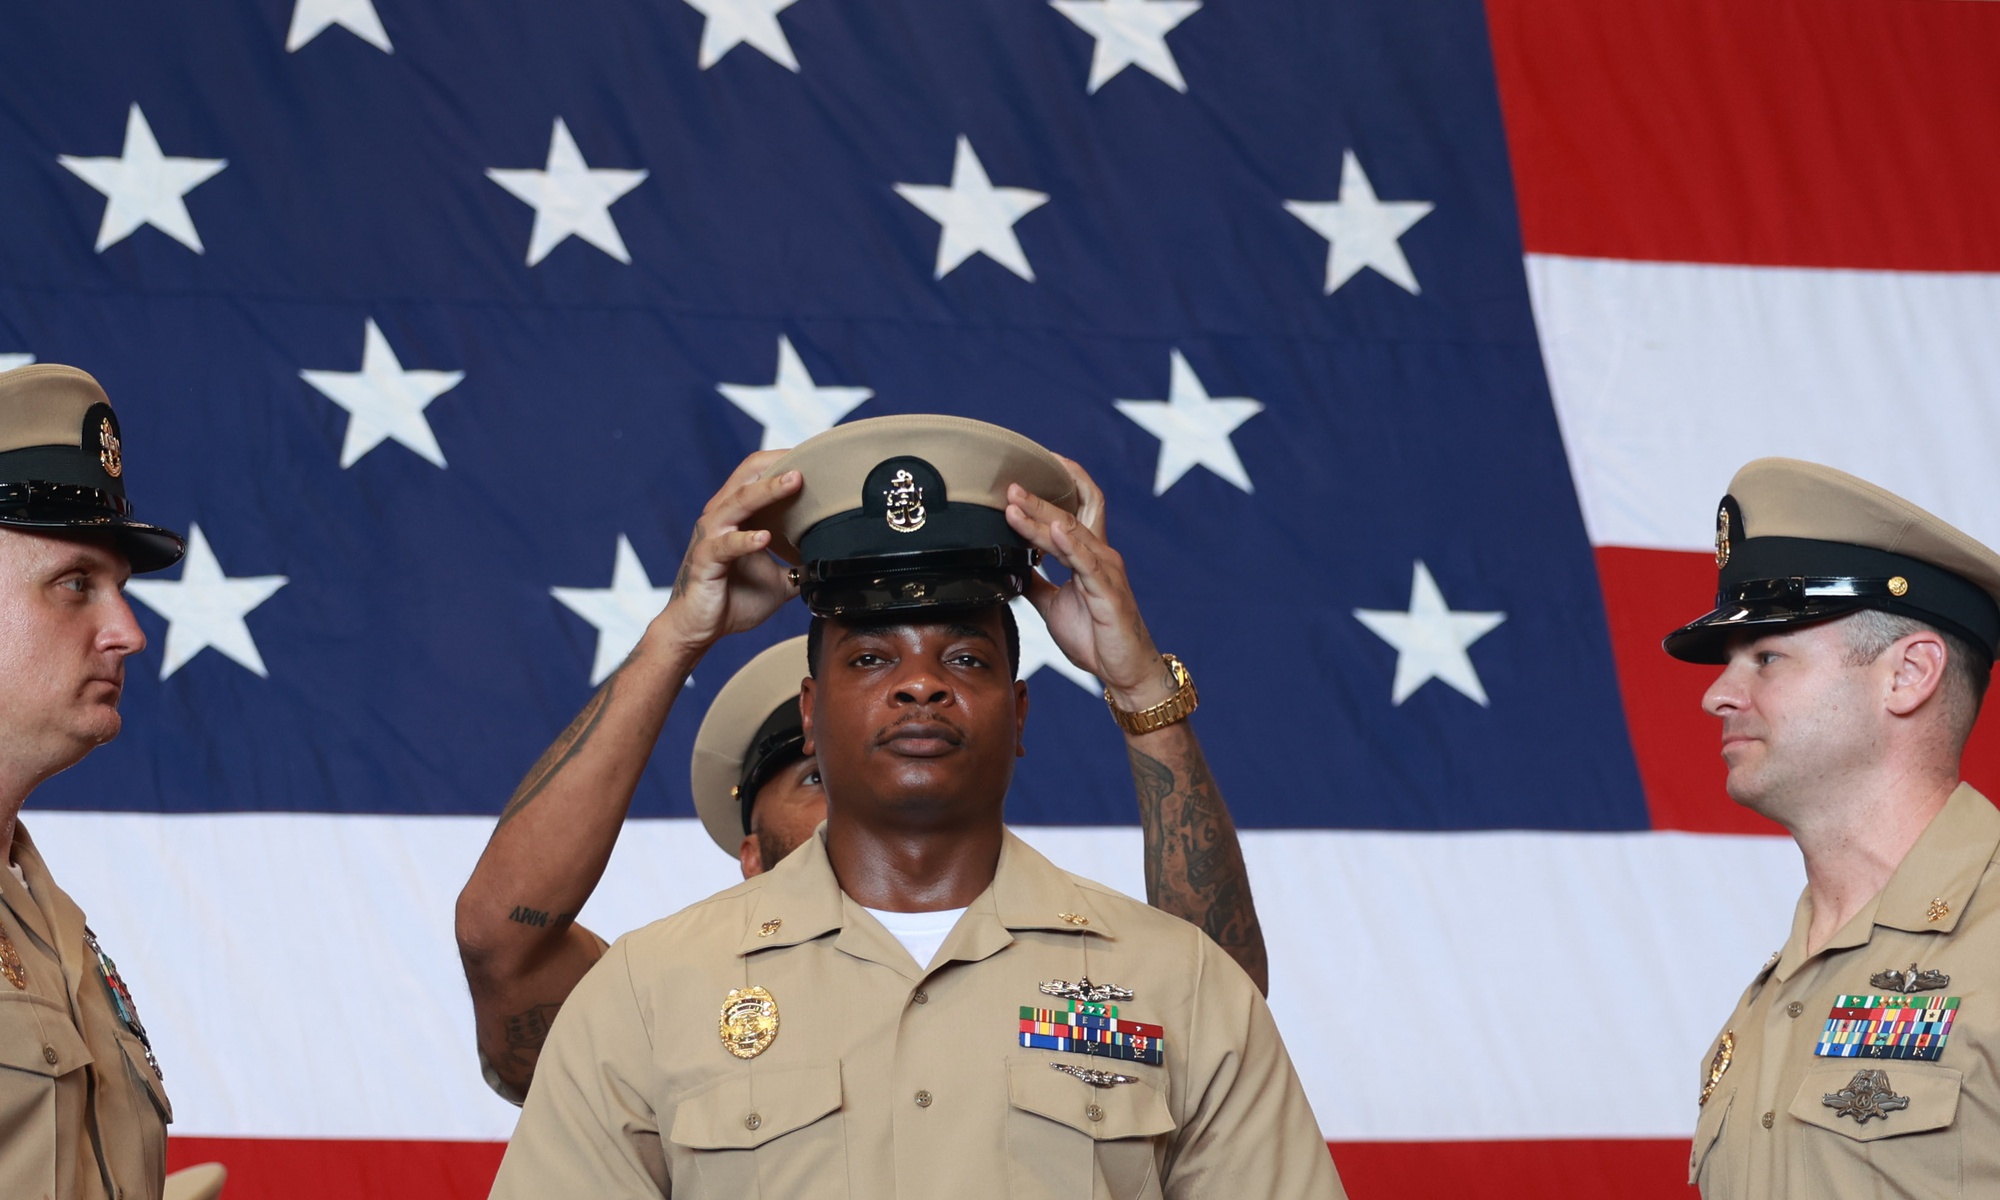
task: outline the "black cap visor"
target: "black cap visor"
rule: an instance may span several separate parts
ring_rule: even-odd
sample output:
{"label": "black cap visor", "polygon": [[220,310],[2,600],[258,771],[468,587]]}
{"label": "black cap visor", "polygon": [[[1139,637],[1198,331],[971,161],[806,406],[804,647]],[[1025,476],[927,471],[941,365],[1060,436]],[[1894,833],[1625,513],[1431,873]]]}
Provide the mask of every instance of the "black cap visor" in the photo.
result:
{"label": "black cap visor", "polygon": [[1990,640],[1939,613],[1905,604],[1898,598],[1909,591],[1909,581],[1902,577],[1862,578],[1847,576],[1797,576],[1785,578],[1743,580],[1724,589],[1716,609],[1665,636],[1662,645],[1669,655],[1686,662],[1718,665],[1727,662],[1729,641],[1741,632],[1757,636],[1784,628],[1827,620],[1864,609],[1878,609],[1912,617],[1954,634],[1976,647],[1990,648]]}
{"label": "black cap visor", "polygon": [[831,617],[920,609],[984,607],[1004,603],[1023,593],[1040,555],[1028,546],[986,546],[977,548],[941,550],[840,559],[809,561],[797,570],[801,595],[813,615]]}
{"label": "black cap visor", "polygon": [[130,502],[109,490],[74,484],[28,481],[0,484],[0,525],[54,534],[109,533],[126,556],[134,573],[144,573],[167,568],[182,559],[186,544],[181,534],[132,519]]}

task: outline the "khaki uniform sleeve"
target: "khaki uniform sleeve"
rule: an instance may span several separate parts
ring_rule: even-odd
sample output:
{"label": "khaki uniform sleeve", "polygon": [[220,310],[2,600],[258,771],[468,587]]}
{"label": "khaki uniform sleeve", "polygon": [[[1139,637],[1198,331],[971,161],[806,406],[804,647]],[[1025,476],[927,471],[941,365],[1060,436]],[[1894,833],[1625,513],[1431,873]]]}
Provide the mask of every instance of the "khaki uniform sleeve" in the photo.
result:
{"label": "khaki uniform sleeve", "polygon": [[1193,1023],[1188,1040],[1190,1095],[1182,1108],[1186,1115],[1165,1165],[1164,1195],[1170,1200],[1228,1196],[1253,1196],[1275,1200],[1344,1200],[1345,1194],[1325,1142],[1266,1003],[1247,976],[1208,939],[1201,938],[1195,967],[1199,973]]}
{"label": "khaki uniform sleeve", "polygon": [[597,1200],[671,1195],[656,1116],[649,1099],[648,1077],[653,1070],[653,1048],[632,988],[627,942],[620,941],[589,971],[563,1006],[537,1064],[535,1079],[490,1196],[491,1200],[542,1200],[554,1196],[588,1196]]}

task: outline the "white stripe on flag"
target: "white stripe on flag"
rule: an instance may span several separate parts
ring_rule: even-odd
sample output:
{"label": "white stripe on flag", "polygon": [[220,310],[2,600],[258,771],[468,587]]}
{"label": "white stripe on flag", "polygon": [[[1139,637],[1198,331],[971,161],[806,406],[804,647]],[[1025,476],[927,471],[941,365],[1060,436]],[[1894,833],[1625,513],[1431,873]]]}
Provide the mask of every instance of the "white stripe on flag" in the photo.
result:
{"label": "white stripe on flag", "polygon": [[2000,427],[2000,276],[1647,263],[1530,254],[1526,269],[1553,395],[1592,544],[1698,551],[1712,546],[1714,509],[1736,468],[1754,457],[1778,455],[1816,460],[1860,475],[1924,506],[1991,545],[2000,545],[2000,515],[1991,480]]}
{"label": "white stripe on flag", "polygon": [[[1781,941],[1801,878],[1795,850],[1781,839],[1672,834],[1419,834],[1251,830],[1243,838],[1271,951],[1274,1009],[1329,1140],[1681,1136],[1691,1129],[1697,1059],[1761,959]],[[453,902],[492,826],[489,819],[298,815],[152,816],[31,812],[28,822],[59,878],[78,900],[131,984],[160,1054],[183,1135],[456,1139],[505,1138],[515,1111],[486,1092],[476,1070],[468,1006],[450,929]],[[630,822],[584,922],[611,937],[735,881],[735,867],[691,821]],[[1132,892],[1141,888],[1137,829],[1024,829],[1023,834],[1064,866]]]}

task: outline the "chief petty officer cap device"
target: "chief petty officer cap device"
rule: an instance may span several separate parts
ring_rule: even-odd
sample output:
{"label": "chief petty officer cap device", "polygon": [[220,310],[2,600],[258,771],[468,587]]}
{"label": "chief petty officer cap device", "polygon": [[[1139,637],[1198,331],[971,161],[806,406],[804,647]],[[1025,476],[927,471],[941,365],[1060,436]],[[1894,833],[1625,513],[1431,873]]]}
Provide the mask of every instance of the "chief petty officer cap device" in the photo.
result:
{"label": "chief petty officer cap device", "polygon": [[119,424],[103,389],[92,376],[76,368],[54,364],[33,364],[0,373],[0,525],[52,533],[106,532],[116,540],[134,572],[158,571],[181,560],[185,540],[175,532],[136,520],[125,492],[125,459]]}
{"label": "chief petty officer cap device", "polygon": [[1666,636],[1662,646],[1683,661],[1718,664],[1727,661],[1727,641],[1736,632],[1767,633],[1864,609],[1877,609],[1920,620],[1963,639],[1991,657],[2000,645],[2000,555],[1933,515],[1872,483],[1823,465],[1785,458],[1763,458],[1745,465],[1734,477],[1716,515],[1716,555],[1719,577],[1716,609]]}
{"label": "chief petty officer cap device", "polygon": [[727,854],[736,855],[742,838],[750,832],[750,816],[756,793],[779,772],[803,757],[804,730],[798,701],[802,682],[808,673],[805,636],[797,636],[763,650],[732,676],[715,697],[696,735],[690,770],[692,796],[706,832]]}
{"label": "chief petty officer cap device", "polygon": [[799,469],[804,485],[794,496],[765,510],[749,525],[773,531],[772,552],[796,565],[792,574],[810,611],[819,616],[841,616],[922,608],[980,606],[1003,603],[1021,594],[1040,556],[1005,523],[1006,487],[1017,483],[1031,493],[1073,514],[1080,503],[1073,483],[1058,457],[1019,434],[985,422],[942,415],[904,415],[858,421],[810,438],[769,467],[767,476]]}

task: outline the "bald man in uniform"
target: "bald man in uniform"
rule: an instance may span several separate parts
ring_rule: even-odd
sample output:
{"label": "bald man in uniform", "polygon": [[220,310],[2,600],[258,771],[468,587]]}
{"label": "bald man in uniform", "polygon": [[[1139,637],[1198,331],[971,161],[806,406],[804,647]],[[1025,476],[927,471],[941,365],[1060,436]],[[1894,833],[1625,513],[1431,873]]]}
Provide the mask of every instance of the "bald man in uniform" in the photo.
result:
{"label": "bald man in uniform", "polygon": [[[828,806],[826,825],[774,869],[618,941],[579,984],[556,1021],[492,1194],[501,1200],[573,1192],[602,1197],[871,1196],[1339,1197],[1341,1186],[1262,995],[1245,973],[1193,926],[1058,869],[1006,831],[1000,817],[1029,706],[1006,635],[1006,601],[1030,588],[1055,628],[1080,628],[1122,727],[1141,734],[1184,722],[1197,703],[1189,671],[1145,642],[1126,644],[1100,584],[1113,561],[1078,537],[1076,481],[1062,461],[1017,434],[962,418],[912,416],[856,422],[810,440],[768,468],[769,492],[741,524],[745,548],[777,550],[815,617],[801,706],[807,748],[817,754]],[[1039,551],[1056,555],[1081,581],[1064,597],[1032,571]],[[1169,682],[1120,654],[1162,663]]]}
{"label": "bald man in uniform", "polygon": [[1702,1059],[1690,1177],[1708,1200],[2000,1196],[2000,812],[1959,777],[1960,757],[1982,702],[2000,633],[2000,555],[1885,489],[1819,464],[1762,458],[1737,473],[1717,512],[1718,607],[1665,638],[1670,655],[1723,667],[1702,703],[1719,720],[1731,798],[1787,828],[1802,851],[1807,880],[1784,945],[1757,974]]}
{"label": "bald man in uniform", "polygon": [[[797,591],[740,533],[740,522],[775,493],[760,473],[785,452],[772,450],[748,457],[706,507],[667,607],[652,623],[636,649],[530,772],[507,807],[457,905],[456,930],[471,995],[483,1074],[497,1093],[518,1105],[527,1090],[539,1051],[560,1004],[606,948],[602,939],[573,920],[601,877],[642,771],[684,681],[715,638],[762,623]],[[815,758],[805,753],[796,697],[807,667],[803,636],[764,651],[721,688],[697,735],[691,791],[706,830],[749,878],[775,864],[809,837],[826,814]],[[1140,812],[1148,903],[1200,926],[1264,988],[1268,977],[1264,945],[1233,820],[1189,722],[1125,736]],[[1162,695],[1168,690],[1167,671],[1145,665],[1147,633],[1117,556],[1105,543],[1103,495],[1080,467],[1063,459],[1077,490],[1079,506],[1072,535],[1103,569],[1093,577],[1113,662]],[[1070,659],[1101,675],[1071,588],[1050,630]],[[1062,591],[1051,586],[1035,595],[1048,607]]]}
{"label": "bald man in uniform", "polygon": [[126,453],[109,400],[92,376],[70,367],[39,363],[0,374],[0,845],[7,869],[0,871],[0,1193],[58,1200],[160,1200],[165,1184],[166,1127],[172,1115],[153,1052],[129,990],[73,900],[59,887],[18,815],[33,789],[118,734],[125,665],[147,642],[121,591],[129,574],[168,568],[184,553],[181,535],[136,520],[125,492]]}

